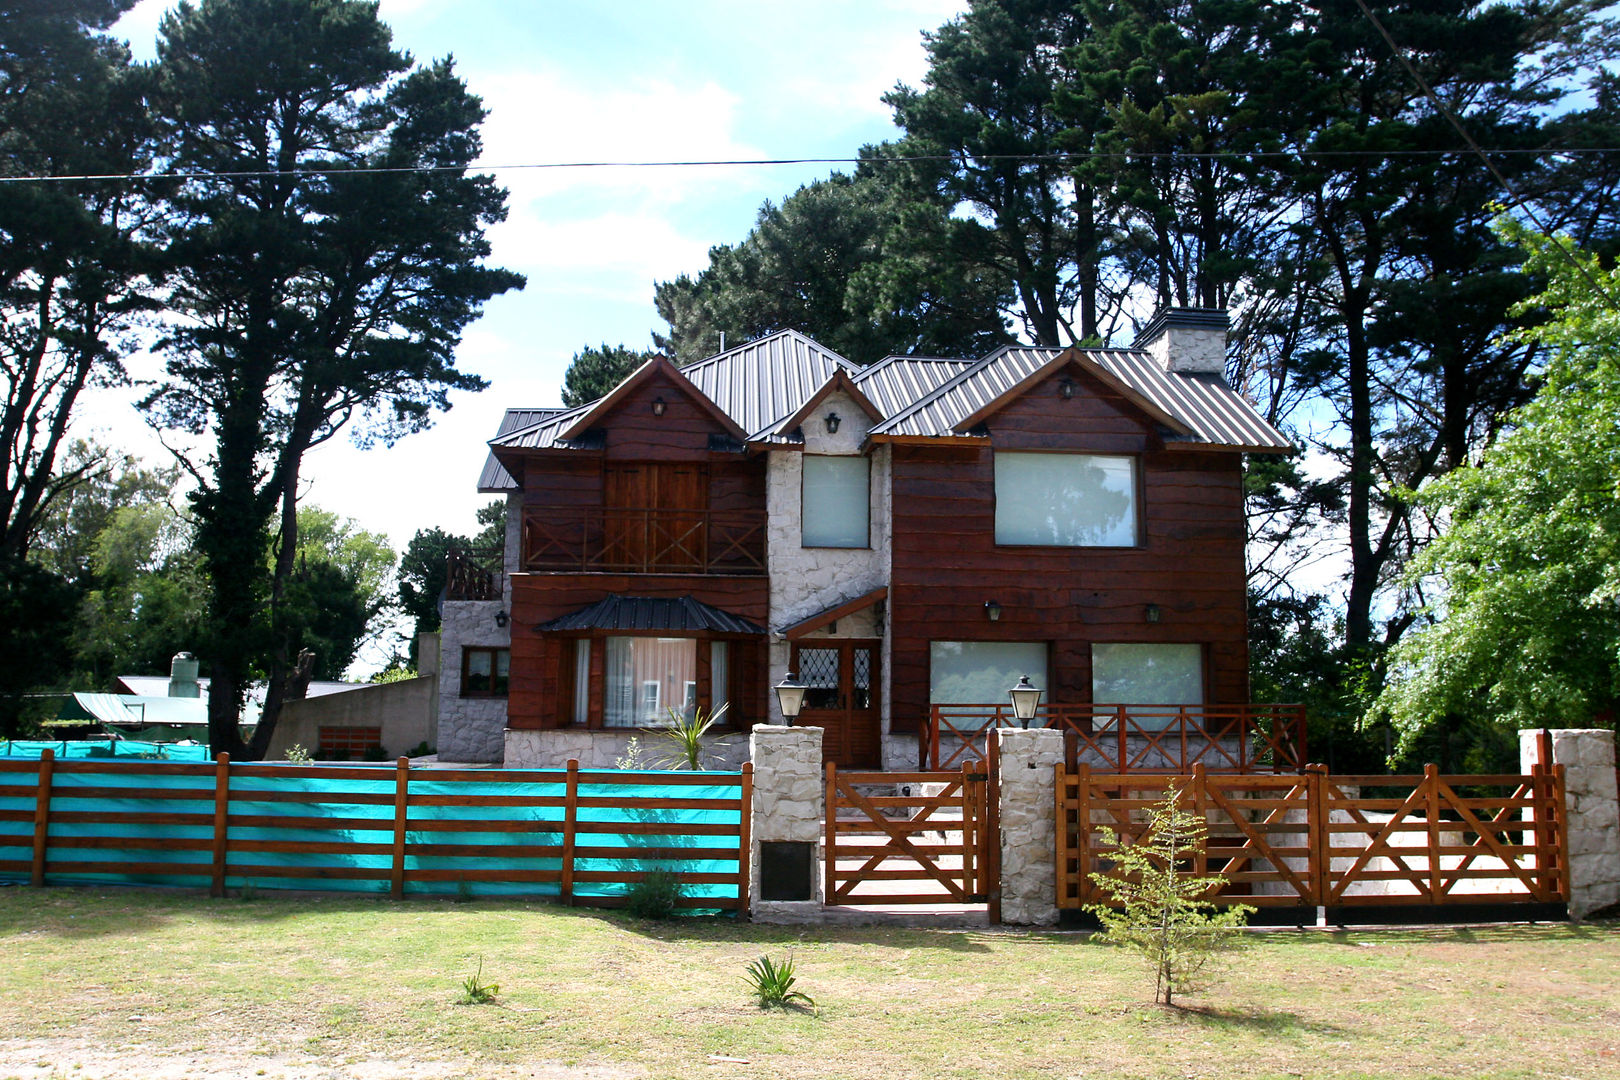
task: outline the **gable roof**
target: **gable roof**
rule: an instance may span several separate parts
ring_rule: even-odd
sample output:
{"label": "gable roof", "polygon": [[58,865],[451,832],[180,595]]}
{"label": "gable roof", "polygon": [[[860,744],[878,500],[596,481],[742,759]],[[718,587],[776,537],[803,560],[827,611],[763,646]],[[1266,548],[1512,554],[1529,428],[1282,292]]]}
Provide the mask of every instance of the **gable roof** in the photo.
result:
{"label": "gable roof", "polygon": [[[532,428],[569,410],[561,408],[545,408],[541,409],[506,409],[497,434],[497,439],[520,430]],[[504,493],[517,490],[519,486],[491,452],[487,457],[478,484],[478,492],[483,493]]]}
{"label": "gable roof", "polygon": [[689,595],[673,598],[644,597],[609,594],[600,601],[538,625],[536,631],[588,630],[593,629],[660,631],[704,631],[741,634],[764,634],[764,628],[732,613],[697,600]]}
{"label": "gable roof", "polygon": [[883,420],[886,414],[863,393],[855,381],[844,368],[835,371],[796,411],[749,437],[751,442],[769,439],[773,441],[784,441],[811,416],[820,405],[835,392],[842,392],[875,421]]}
{"label": "gable roof", "polygon": [[637,390],[661,376],[680,389],[727,432],[739,439],[745,439],[748,433],[711,397],[694,386],[673,363],[661,354],[652,357],[614,388],[610,393],[587,406],[579,415],[569,417],[567,426],[561,433],[561,439],[577,440]]}

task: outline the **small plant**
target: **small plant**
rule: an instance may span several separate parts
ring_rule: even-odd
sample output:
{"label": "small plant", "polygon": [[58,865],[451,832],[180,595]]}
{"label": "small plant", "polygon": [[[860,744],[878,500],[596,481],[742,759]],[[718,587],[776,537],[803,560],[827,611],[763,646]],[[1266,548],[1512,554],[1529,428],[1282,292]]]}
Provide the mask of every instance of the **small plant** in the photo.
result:
{"label": "small plant", "polygon": [[477,1005],[493,1003],[496,999],[500,990],[499,984],[482,982],[482,957],[480,956],[477,972],[463,981],[464,995],[462,1004]]}
{"label": "small plant", "polygon": [[294,744],[287,749],[285,757],[290,764],[297,765],[308,765],[312,763],[312,758],[308,750],[300,744]]}
{"label": "small plant", "polygon": [[1196,989],[1215,967],[1219,954],[1239,944],[1240,932],[1253,908],[1234,904],[1223,909],[1203,898],[1228,882],[1224,875],[1196,875],[1191,869],[1202,859],[1207,839],[1207,824],[1201,816],[1186,812],[1179,805],[1180,794],[1171,781],[1163,801],[1149,808],[1146,830],[1132,843],[1125,845],[1111,829],[1101,829],[1105,844],[1116,849],[1111,869],[1090,874],[1091,881],[1114,897],[1115,905],[1091,904],[1085,909],[1099,919],[1104,929],[1096,940],[1133,949],[1155,972],[1155,1000],[1171,1006],[1174,994]]}
{"label": "small plant", "polygon": [[749,964],[745,977],[761,1008],[781,1007],[786,1008],[802,1004],[816,1010],[816,1003],[806,994],[793,988],[796,981],[795,970],[796,964],[791,956],[777,963],[768,956],[762,956]]}
{"label": "small plant", "polygon": [[625,895],[625,909],[634,917],[649,919],[667,919],[674,915],[685,892],[685,886],[675,872],[663,869],[649,870],[640,880],[630,884]]}
{"label": "small plant", "polygon": [[253,882],[249,881],[243,883],[239,891],[239,899],[243,902],[252,902],[258,899],[258,891]]}
{"label": "small plant", "polygon": [[465,903],[470,902],[475,899],[474,891],[470,882],[463,878],[456,881],[456,894],[454,898],[454,902],[459,903]]}
{"label": "small plant", "polygon": [[701,708],[695,708],[690,718],[675,708],[669,708],[670,726],[659,733],[671,744],[665,747],[667,752],[661,763],[665,768],[673,770],[685,769],[695,771],[701,770],[705,736],[727,710],[729,703],[706,715]]}
{"label": "small plant", "polygon": [[631,736],[626,745],[626,751],[624,755],[615,759],[615,767],[620,770],[641,770],[647,767],[643,757],[643,750],[637,736]]}

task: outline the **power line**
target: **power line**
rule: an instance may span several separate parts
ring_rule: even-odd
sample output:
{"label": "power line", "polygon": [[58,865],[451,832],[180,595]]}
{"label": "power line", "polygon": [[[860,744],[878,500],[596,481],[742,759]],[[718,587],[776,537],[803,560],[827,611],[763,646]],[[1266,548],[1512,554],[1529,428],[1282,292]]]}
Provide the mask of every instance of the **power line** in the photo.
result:
{"label": "power line", "polygon": [[[825,157],[579,161],[435,166],[353,167],[337,165],[279,170],[237,170],[217,172],[170,172],[0,176],[0,183],[102,182],[121,181],[204,181],[287,177],[296,178],[341,175],[419,174],[587,169],[685,168],[702,167],[749,167],[822,164],[858,164],[956,163],[962,155],[938,154],[867,157]],[[1094,160],[1247,160],[1343,158],[1432,158],[1461,157],[1485,153],[1463,131],[1466,149],[1215,151],[1211,152],[1165,151],[1072,152],[1045,154],[968,155],[974,162],[993,163],[1071,164]],[[1620,147],[1495,148],[1488,153],[1501,155],[1570,156],[1620,154]]]}

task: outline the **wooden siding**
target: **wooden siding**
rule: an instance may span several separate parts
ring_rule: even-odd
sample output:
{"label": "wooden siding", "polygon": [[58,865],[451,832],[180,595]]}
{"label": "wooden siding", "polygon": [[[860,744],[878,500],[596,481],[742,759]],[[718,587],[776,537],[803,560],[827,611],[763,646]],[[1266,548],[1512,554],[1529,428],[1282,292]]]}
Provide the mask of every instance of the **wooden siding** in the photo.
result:
{"label": "wooden siding", "polygon": [[[892,730],[913,731],[928,717],[930,640],[1052,642],[1045,701],[1074,704],[1090,702],[1092,642],[1199,643],[1205,647],[1206,703],[1241,703],[1249,698],[1241,455],[1165,449],[1155,424],[1098,380],[1077,377],[1074,398],[1062,400],[1055,375],[988,420],[993,449],[1139,454],[1140,546],[1131,549],[999,546],[994,541],[995,494],[992,448],[895,446],[893,461],[893,554],[890,586]],[[993,624],[983,612],[986,600],[998,601],[1004,614]],[[1161,620],[1149,625],[1143,616],[1148,603],[1160,606]]]}

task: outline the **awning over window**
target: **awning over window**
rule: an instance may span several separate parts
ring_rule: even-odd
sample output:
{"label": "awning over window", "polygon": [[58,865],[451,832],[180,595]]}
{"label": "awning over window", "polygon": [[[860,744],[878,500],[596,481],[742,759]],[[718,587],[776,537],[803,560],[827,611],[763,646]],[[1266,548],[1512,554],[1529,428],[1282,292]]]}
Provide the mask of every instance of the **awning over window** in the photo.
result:
{"label": "awning over window", "polygon": [[601,601],[536,626],[538,632],[585,630],[703,631],[736,634],[764,634],[766,629],[737,615],[696,600],[689,595],[676,598],[637,597],[610,594]]}

